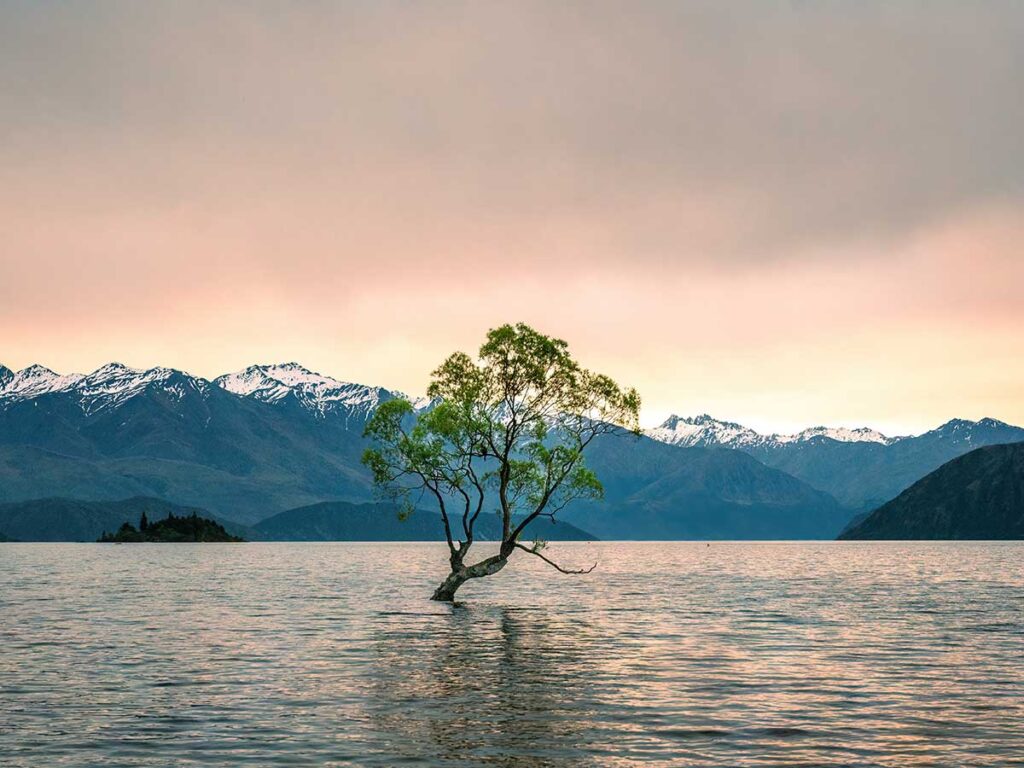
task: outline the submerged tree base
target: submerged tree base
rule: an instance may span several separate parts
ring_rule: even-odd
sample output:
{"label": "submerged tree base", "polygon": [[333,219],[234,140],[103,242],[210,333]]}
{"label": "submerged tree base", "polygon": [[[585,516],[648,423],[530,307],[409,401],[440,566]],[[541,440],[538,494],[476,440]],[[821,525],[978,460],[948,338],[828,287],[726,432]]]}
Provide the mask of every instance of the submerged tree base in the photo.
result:
{"label": "submerged tree base", "polygon": [[465,568],[453,561],[453,570],[448,576],[437,588],[432,596],[432,600],[444,602],[453,602],[457,591],[463,584],[471,579],[492,575],[503,569],[508,560],[508,554],[498,554]]}
{"label": "submerged tree base", "polygon": [[439,585],[432,595],[431,600],[443,602],[454,602],[456,593],[459,587],[466,581],[455,574],[451,574],[441,585]]}

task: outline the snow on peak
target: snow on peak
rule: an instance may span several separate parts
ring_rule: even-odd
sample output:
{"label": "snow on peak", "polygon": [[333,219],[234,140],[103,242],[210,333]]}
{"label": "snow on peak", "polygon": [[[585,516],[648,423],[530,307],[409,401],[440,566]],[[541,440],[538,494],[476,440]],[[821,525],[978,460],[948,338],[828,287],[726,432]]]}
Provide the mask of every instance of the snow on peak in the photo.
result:
{"label": "snow on peak", "polygon": [[61,375],[41,365],[34,365],[5,377],[0,370],[0,406],[23,400],[28,400],[51,393],[63,393],[73,397],[87,415],[115,408],[144,391],[151,385],[157,384],[170,395],[180,400],[190,389],[204,394],[208,389],[210,383],[169,368],[135,369],[116,362],[107,364],[87,375],[77,374]]}
{"label": "snow on peak", "polygon": [[215,384],[228,391],[241,396],[255,396],[263,400],[273,400],[287,395],[287,388],[280,382],[268,375],[265,370],[270,366],[258,366],[254,365],[236,373],[226,374],[214,379]]}
{"label": "snow on peak", "polygon": [[14,373],[5,367],[6,375],[0,370],[0,399],[9,402],[30,399],[52,392],[65,391],[74,387],[77,382],[82,378],[80,374],[61,375],[43,366],[35,364]]}
{"label": "snow on peak", "polygon": [[350,413],[354,411],[365,416],[369,415],[381,402],[397,395],[382,388],[341,381],[309,370],[297,363],[292,362],[273,365],[253,365],[239,372],[221,376],[214,380],[215,384],[232,393],[266,402],[275,403],[292,396],[304,407],[315,415],[322,418],[335,411]]}
{"label": "snow on peak", "polygon": [[660,441],[684,447],[707,446],[747,447],[759,444],[763,438],[754,431],[735,423],[717,420],[706,413],[695,417],[682,417],[673,415],[658,427],[647,431],[648,436]]}
{"label": "snow on peak", "polygon": [[[138,369],[113,361],[86,375],[77,374],[62,376],[42,366],[34,365],[15,373],[0,365],[0,408],[17,401],[31,399],[50,392],[65,392],[74,397],[83,411],[89,415],[115,409],[153,387],[166,396],[181,400],[192,391],[205,397],[209,394],[211,382],[171,368],[161,367]],[[335,410],[348,416],[357,412],[364,420],[382,401],[401,395],[381,388],[340,381],[309,370],[294,362],[272,365],[253,365],[240,372],[220,377],[214,382],[221,388],[237,395],[272,403],[291,397],[319,418]],[[430,402],[424,399],[421,405],[426,406]]]}
{"label": "snow on peak", "polygon": [[413,408],[414,412],[419,413],[431,410],[443,401],[438,397],[432,397],[424,395],[414,397],[406,396]]}
{"label": "snow on peak", "polygon": [[209,385],[206,381],[167,367],[156,367],[145,370],[137,369],[115,362],[103,366],[87,376],[82,377],[75,388],[80,396],[83,410],[90,414],[103,410],[116,408],[156,383],[171,395],[180,400],[191,389],[202,394],[206,392]]}
{"label": "snow on peak", "polygon": [[869,428],[843,428],[815,427],[790,435],[777,434],[765,435],[736,423],[718,420],[706,414],[693,417],[682,417],[673,415],[658,427],[647,431],[648,436],[663,442],[685,447],[711,447],[748,448],[777,446],[790,443],[799,443],[818,438],[825,438],[841,442],[872,442],[887,445],[896,440]]}
{"label": "snow on peak", "polygon": [[822,437],[834,440],[838,442],[869,442],[887,445],[895,440],[875,430],[865,427],[853,429],[840,427],[836,428],[819,426],[806,429],[793,435],[773,435],[772,438],[779,443],[802,442],[818,437]]}

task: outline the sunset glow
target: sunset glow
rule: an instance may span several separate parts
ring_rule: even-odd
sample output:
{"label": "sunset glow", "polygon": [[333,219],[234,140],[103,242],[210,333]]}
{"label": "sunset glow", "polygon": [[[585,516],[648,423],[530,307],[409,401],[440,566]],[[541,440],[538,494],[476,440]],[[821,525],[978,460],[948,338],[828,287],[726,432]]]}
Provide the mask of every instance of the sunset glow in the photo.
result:
{"label": "sunset glow", "polygon": [[432,368],[454,348],[472,350],[488,327],[520,320],[569,341],[581,361],[640,389],[644,422],[704,412],[766,430],[790,430],[818,424],[869,425],[894,434],[923,431],[953,417],[1024,421],[1024,105],[1021,95],[1024,5],[952,3],[933,15],[916,3],[776,4],[648,3],[642,13],[625,3],[307,4],[170,5],[7,2],[0,11],[0,361],[15,369],[39,362],[61,372],[88,372],[113,359],[139,368],[166,364],[209,378],[257,362],[296,361],[334,377],[421,393]]}

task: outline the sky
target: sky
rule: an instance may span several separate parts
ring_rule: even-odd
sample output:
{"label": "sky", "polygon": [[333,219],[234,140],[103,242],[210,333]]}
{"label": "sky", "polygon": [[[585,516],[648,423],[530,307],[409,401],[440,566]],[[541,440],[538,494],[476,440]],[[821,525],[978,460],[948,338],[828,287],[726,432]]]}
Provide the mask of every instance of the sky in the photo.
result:
{"label": "sky", "polygon": [[294,361],[342,379],[422,393],[433,368],[453,350],[475,350],[489,327],[520,320],[567,340],[581,363],[639,389],[647,426],[671,414],[710,414],[772,432],[818,425],[872,426],[894,434],[924,431],[954,417],[1024,419],[1024,2],[780,2],[642,2],[112,2],[7,0],[0,5],[0,364],[86,372],[114,360],[138,367],[165,365],[211,377],[255,363]]}

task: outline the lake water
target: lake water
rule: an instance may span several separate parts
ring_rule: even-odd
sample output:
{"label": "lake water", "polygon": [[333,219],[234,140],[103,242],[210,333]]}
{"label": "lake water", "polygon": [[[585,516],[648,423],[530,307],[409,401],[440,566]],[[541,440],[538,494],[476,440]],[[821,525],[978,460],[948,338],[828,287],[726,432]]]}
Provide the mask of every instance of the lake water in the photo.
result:
{"label": "lake water", "polygon": [[0,544],[0,766],[179,766],[196,765],[689,766],[911,766],[1024,765],[1024,545],[1017,543],[814,543],[633,543],[552,544],[549,551],[569,565],[600,563],[590,576],[563,576],[522,552],[502,574],[464,586],[456,608],[425,600],[444,572],[445,549],[437,544],[284,544],[182,545]]}

